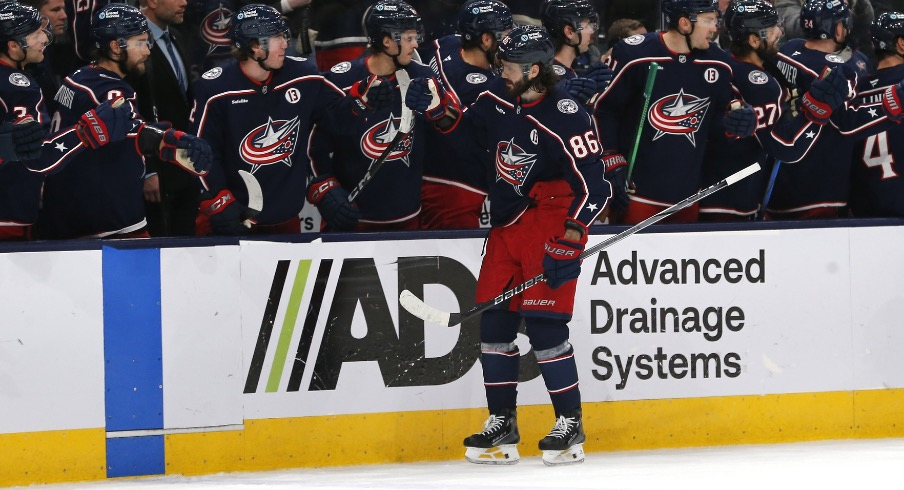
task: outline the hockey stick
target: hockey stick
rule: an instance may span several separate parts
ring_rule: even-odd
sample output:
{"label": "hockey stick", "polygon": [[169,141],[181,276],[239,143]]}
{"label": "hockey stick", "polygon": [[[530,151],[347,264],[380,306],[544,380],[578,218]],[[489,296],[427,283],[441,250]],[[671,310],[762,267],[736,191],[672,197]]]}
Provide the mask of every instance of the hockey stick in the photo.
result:
{"label": "hockey stick", "polygon": [[629,158],[626,182],[630,183],[639,145],[642,135],[646,119],[646,115],[649,108],[651,96],[655,81],[660,65],[656,62],[650,62],[649,69],[643,95],[644,99],[643,108],[637,130],[635,136],[634,144]]}
{"label": "hockey stick", "polygon": [[779,168],[782,163],[781,160],[775,160],[767,186],[763,197],[761,201],[761,207],[757,214],[757,220],[763,220],[765,216],[766,208],[771,197]]}
{"label": "hockey stick", "polygon": [[[370,165],[365,174],[356,186],[349,192],[348,201],[353,202],[359,194],[368,184],[394,150],[397,145],[401,141],[412,131],[414,121],[412,111],[405,104],[405,98],[410,81],[408,73],[404,69],[400,69],[395,72],[399,86],[401,98],[401,120],[396,133],[390,143],[379,157]],[[390,112],[390,123],[392,116]]]}
{"label": "hockey stick", "polygon": [[[415,316],[425,321],[445,326],[454,326],[480,313],[501,303],[546,280],[546,273],[542,273],[508,290],[491,300],[476,305],[464,313],[449,313],[430,306],[425,303],[408,290],[403,290],[400,295],[399,302],[405,309]],[[700,200],[758,171],[760,167],[759,163],[755,163],[739,171],[658,213],[624,231],[605,240],[580,254],[579,259],[584,259],[670,216]]]}

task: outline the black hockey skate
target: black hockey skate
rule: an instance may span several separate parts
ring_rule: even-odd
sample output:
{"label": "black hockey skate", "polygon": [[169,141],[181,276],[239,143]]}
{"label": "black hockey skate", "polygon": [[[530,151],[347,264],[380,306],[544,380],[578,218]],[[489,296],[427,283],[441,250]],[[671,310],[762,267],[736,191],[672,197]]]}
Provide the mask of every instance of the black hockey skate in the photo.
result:
{"label": "black hockey skate", "polygon": [[581,409],[560,414],[551,432],[539,442],[539,448],[543,453],[542,458],[545,465],[552,465],[578,463],[583,462],[585,457],[582,445],[586,439],[583,427]]}
{"label": "black hockey skate", "polygon": [[464,444],[466,448],[466,459],[470,462],[480,464],[516,464],[520,458],[517,448],[520,437],[517,427],[517,418],[514,410],[504,410],[492,415],[485,421],[483,431],[472,435],[464,439]]}

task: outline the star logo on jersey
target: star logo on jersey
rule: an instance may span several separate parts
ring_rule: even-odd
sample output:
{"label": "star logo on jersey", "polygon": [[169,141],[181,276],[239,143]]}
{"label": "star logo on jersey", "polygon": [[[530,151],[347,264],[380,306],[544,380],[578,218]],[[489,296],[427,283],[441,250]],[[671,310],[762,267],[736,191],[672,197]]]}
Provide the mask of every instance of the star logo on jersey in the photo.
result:
{"label": "star logo on jersey", "polygon": [[209,13],[202,21],[200,27],[201,38],[209,45],[208,50],[208,55],[218,48],[231,46],[232,41],[229,35],[232,12],[220,2],[219,8]]}
{"label": "star logo on jersey", "polygon": [[523,195],[520,190],[532,168],[537,161],[536,154],[531,154],[526,152],[512,140],[500,142],[497,145],[495,162],[497,175],[496,181],[503,180],[513,186],[515,190],[519,195]]}
{"label": "star logo on jersey", "polygon": [[240,155],[243,160],[252,165],[252,174],[264,166],[282,162],[288,166],[292,166],[291,158],[294,153],[298,138],[300,123],[299,116],[289,120],[274,120],[269,117],[266,124],[259,126],[248,133],[241,142],[240,149]]}
{"label": "star logo on jersey", "polygon": [[669,95],[660,99],[653,104],[649,111],[649,122],[657,131],[652,141],[654,141],[666,135],[684,135],[691,143],[696,148],[695,135],[703,121],[710,104],[709,98],[700,98],[693,95],[685,94],[682,89],[678,94]]}
{"label": "star logo on jersey", "polygon": [[[374,161],[377,160],[391,143],[399,131],[399,127],[401,122],[401,118],[396,116],[391,115],[388,119],[380,122],[368,129],[362,136],[360,142],[360,147],[363,154]],[[400,160],[405,165],[410,167],[410,153],[413,146],[413,141],[411,132],[400,140],[385,161]]]}

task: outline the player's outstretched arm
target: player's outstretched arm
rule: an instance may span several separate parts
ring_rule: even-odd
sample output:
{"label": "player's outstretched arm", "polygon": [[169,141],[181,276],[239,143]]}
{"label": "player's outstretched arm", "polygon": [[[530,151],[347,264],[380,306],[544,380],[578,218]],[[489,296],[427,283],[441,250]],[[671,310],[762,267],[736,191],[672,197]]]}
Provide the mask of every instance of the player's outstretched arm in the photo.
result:
{"label": "player's outstretched arm", "polygon": [[137,131],[138,147],[140,153],[146,156],[156,156],[162,161],[172,163],[195,176],[203,176],[209,172],[213,158],[212,151],[209,144],[204,140],[195,136],[170,128],[168,123],[159,123],[157,124],[142,124]]}
{"label": "player's outstretched arm", "polygon": [[40,158],[45,132],[43,126],[32,118],[28,117],[15,122],[10,122],[0,125],[0,166],[5,162],[34,160]]}
{"label": "player's outstretched arm", "polygon": [[404,102],[407,107],[431,123],[440,131],[446,133],[454,130],[461,116],[461,110],[456,100],[447,92],[439,81],[433,77],[429,78],[418,77],[411,80]]}

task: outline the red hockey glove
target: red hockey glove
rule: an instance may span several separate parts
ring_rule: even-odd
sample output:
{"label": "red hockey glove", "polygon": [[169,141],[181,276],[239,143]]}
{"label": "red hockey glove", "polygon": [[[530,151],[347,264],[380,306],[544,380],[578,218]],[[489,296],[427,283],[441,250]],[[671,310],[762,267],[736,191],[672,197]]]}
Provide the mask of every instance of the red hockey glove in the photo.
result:
{"label": "red hockey glove", "polygon": [[162,145],[159,154],[161,160],[176,164],[193,175],[206,175],[210,168],[212,160],[212,151],[209,145],[205,140],[178,130],[169,129],[163,135]]}
{"label": "red hockey glove", "polygon": [[587,240],[585,233],[578,242],[552,236],[544,245],[545,254],[542,261],[543,270],[546,276],[547,285],[552,289],[556,289],[566,283],[579,277],[581,266],[579,256],[583,251]]}
{"label": "red hockey glove", "polygon": [[330,229],[341,231],[353,230],[361,216],[360,210],[352,203],[348,201],[348,193],[334,177],[316,179],[309,188],[307,198],[309,202],[317,207]]}
{"label": "red hockey glove", "polygon": [[605,169],[604,178],[611,183],[613,195],[609,205],[611,213],[618,215],[623,215],[626,211],[630,202],[629,193],[629,184],[627,181],[627,163],[624,156],[619,153],[612,151],[603,152],[602,159]]}
{"label": "red hockey glove", "polygon": [[902,106],[902,92],[904,92],[904,82],[900,82],[897,84],[886,88],[884,93],[883,106],[884,112],[891,121],[898,123],[904,118],[904,106]]}
{"label": "red hockey glove", "polygon": [[854,97],[857,80],[856,70],[847,65],[842,64],[836,66],[811,84],[810,90],[801,97],[801,111],[811,122],[821,125],[828,123],[833,111],[842,107],[844,103]]}
{"label": "red hockey glove", "polygon": [[249,230],[249,224],[254,224],[254,218],[259,212],[250,209],[238,201],[228,189],[224,189],[214,195],[212,191],[206,191],[201,195],[200,210],[208,217],[213,233],[219,235],[240,235],[247,234]]}
{"label": "red hockey glove", "polygon": [[427,78],[419,77],[411,80],[406,94],[405,103],[407,107],[419,114],[421,114],[428,120],[432,122],[440,121],[445,116],[447,107],[457,105],[451,96],[435,78]]}
{"label": "red hockey glove", "polygon": [[80,140],[94,150],[112,142],[124,140],[135,124],[134,115],[131,110],[130,104],[121,102],[123,98],[119,98],[113,101],[105,101],[96,108],[89,111],[82,115],[76,126],[76,132]]}
{"label": "red hockey glove", "polygon": [[348,94],[353,97],[356,103],[361,111],[376,111],[390,106],[392,103],[394,88],[392,84],[385,78],[372,75],[367,78],[353,84]]}

